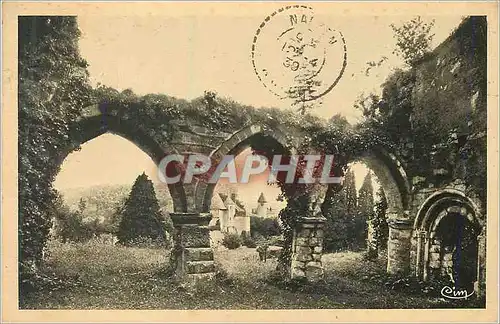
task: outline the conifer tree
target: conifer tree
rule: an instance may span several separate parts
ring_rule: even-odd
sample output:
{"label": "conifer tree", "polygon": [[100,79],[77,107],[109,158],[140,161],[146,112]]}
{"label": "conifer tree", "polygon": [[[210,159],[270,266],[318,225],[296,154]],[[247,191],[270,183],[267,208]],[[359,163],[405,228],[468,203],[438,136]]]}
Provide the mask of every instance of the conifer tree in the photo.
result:
{"label": "conifer tree", "polygon": [[345,210],[347,214],[353,217],[356,215],[357,209],[357,194],[355,182],[355,175],[353,171],[349,169],[346,173],[344,183],[344,187],[346,202],[346,210]]}
{"label": "conifer tree", "polygon": [[332,186],[329,187],[322,208],[323,214],[327,219],[325,231],[324,246],[326,251],[334,251],[347,249],[351,249],[355,242],[356,237],[355,228],[355,223],[357,208],[357,196],[355,184],[355,177],[353,171],[347,170],[344,180],[344,184],[340,190],[336,189]]}
{"label": "conifer tree", "polygon": [[343,187],[342,190],[335,190],[333,186],[330,186],[326,194],[325,200],[322,207],[323,214],[326,218],[325,231],[323,242],[324,251],[333,252],[347,248],[349,241],[351,219],[346,212],[346,192]]}
{"label": "conifer tree", "polygon": [[389,231],[387,222],[386,213],[388,205],[385,193],[382,187],[379,187],[376,194],[377,198],[377,202],[375,204],[375,208],[373,222],[373,226],[378,250],[385,250],[387,247],[388,231]]}
{"label": "conifer tree", "polygon": [[119,228],[117,235],[119,242],[126,245],[131,244],[135,241],[145,238],[149,238],[155,241],[165,242],[165,231],[164,226],[161,221],[161,217],[160,208],[157,200],[152,181],[143,172],[135,181],[128,198],[125,203]]}
{"label": "conifer tree", "polygon": [[[368,223],[373,217],[374,211],[373,183],[372,183],[371,172],[368,172],[364,179],[363,183],[359,191],[358,204],[358,216],[356,220],[356,227],[357,241],[359,244],[363,244],[367,236]],[[368,242],[368,248],[371,248],[370,242]]]}

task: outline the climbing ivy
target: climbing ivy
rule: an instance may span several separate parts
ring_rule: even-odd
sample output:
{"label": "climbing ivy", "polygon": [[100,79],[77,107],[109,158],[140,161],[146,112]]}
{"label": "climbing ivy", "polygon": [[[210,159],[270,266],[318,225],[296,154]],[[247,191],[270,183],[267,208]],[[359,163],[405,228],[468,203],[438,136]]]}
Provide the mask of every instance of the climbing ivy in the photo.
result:
{"label": "climbing ivy", "polygon": [[50,211],[56,200],[57,195],[52,185],[60,166],[55,161],[64,147],[78,147],[74,140],[79,131],[70,126],[73,121],[80,117],[81,109],[91,102],[91,90],[88,80],[87,63],[79,54],[77,41],[80,34],[74,17],[19,16],[18,71],[19,82],[18,97],[19,102],[18,113],[19,171],[19,236],[20,246],[19,250],[21,289],[27,284],[31,284],[32,274],[37,272],[38,266],[42,260],[42,253],[52,224]]}

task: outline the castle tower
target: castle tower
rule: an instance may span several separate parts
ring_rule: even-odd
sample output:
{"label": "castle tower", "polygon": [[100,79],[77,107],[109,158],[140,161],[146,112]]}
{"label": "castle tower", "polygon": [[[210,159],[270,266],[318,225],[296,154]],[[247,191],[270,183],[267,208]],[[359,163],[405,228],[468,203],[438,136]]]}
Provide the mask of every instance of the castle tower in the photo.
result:
{"label": "castle tower", "polygon": [[224,217],[224,213],[227,209],[222,199],[219,194],[214,194],[212,198],[210,211],[211,209],[212,218],[211,225],[219,224],[221,230],[225,225],[226,225]]}
{"label": "castle tower", "polygon": [[267,213],[267,201],[262,191],[257,202],[258,202],[255,214],[260,217],[266,217]]}
{"label": "castle tower", "polygon": [[231,197],[231,195],[228,195],[224,201],[224,204],[226,208],[226,210],[224,210],[223,217],[225,225],[226,226],[222,226],[222,220],[221,223],[221,230],[226,232],[234,227],[233,225],[234,219],[236,212],[236,204]]}

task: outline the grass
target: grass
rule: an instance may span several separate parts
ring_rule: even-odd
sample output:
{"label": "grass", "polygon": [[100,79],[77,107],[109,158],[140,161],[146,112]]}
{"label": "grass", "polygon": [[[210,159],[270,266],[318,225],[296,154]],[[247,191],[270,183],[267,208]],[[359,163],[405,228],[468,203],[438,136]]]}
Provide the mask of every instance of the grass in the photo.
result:
{"label": "grass", "polygon": [[259,262],[256,250],[243,247],[235,250],[221,250],[214,253],[219,272],[216,280],[200,283],[191,287],[174,281],[163,274],[164,267],[168,260],[168,253],[163,249],[119,247],[92,242],[83,244],[70,244],[52,243],[45,270],[65,279],[63,285],[25,294],[20,306],[26,309],[286,309],[309,308],[431,308],[454,307],[452,303],[442,299],[411,295],[391,290],[371,278],[384,273],[386,261],[382,258],[373,262],[363,260],[361,253],[347,252],[324,255],[325,281],[321,283],[295,286],[284,286],[272,276],[278,260],[269,258],[267,263]]}

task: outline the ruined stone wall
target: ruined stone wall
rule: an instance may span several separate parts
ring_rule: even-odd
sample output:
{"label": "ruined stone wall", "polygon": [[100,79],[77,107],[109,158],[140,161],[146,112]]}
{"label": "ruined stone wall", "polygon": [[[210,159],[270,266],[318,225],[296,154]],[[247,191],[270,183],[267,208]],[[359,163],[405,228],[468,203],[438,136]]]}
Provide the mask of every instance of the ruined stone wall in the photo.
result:
{"label": "ruined stone wall", "polygon": [[[470,165],[476,165],[475,159],[486,159],[486,46],[486,17],[468,17],[452,34],[429,55],[415,67],[415,83],[412,99],[414,108],[411,117],[413,126],[426,125],[431,131],[427,136],[432,145],[430,154],[431,166],[423,170],[413,170],[410,181],[413,188],[410,215],[414,218],[419,208],[428,196],[439,190],[447,188],[459,190],[475,201],[483,208],[486,203],[480,193],[484,191],[480,183],[468,181],[478,170],[474,170]],[[464,149],[468,142],[475,148],[485,147],[483,151],[471,152]],[[414,156],[413,160],[418,161],[422,157]],[[483,168],[482,164],[477,168]]]}
{"label": "ruined stone wall", "polygon": [[[413,99],[414,109],[412,118],[416,125],[426,125],[431,126],[431,130],[442,137],[446,137],[448,132],[457,127],[459,134],[469,132],[469,123],[478,117],[485,118],[486,110],[486,17],[469,17],[441,44],[415,68],[415,85],[413,93]],[[486,125],[476,125],[485,129]]]}

